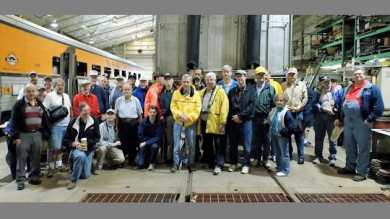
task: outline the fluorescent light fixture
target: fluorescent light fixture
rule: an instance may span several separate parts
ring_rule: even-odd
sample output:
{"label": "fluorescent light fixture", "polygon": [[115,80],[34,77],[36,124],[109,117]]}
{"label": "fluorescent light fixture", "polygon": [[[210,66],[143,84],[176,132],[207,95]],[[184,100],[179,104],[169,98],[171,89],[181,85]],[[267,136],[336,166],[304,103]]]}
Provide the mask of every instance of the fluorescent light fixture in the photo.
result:
{"label": "fluorescent light fixture", "polygon": [[57,25],[56,20],[53,20],[51,24],[50,25],[50,26],[55,28],[58,27],[58,23]]}

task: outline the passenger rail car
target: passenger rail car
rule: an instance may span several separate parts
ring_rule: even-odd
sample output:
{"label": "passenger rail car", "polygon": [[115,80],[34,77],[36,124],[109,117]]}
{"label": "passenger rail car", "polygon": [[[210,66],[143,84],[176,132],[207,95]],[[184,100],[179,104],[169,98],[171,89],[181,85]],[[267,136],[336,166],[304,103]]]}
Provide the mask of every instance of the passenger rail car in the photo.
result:
{"label": "passenger rail car", "polygon": [[[27,77],[30,71],[34,71],[38,73],[40,77],[40,83],[44,76],[60,77],[66,74],[65,80],[72,78],[85,79],[89,70],[95,70],[99,72],[99,75],[104,75],[110,78],[113,78],[120,75],[127,78],[130,73],[135,73],[139,78],[144,72],[144,67],[128,60],[123,59],[104,51],[80,42],[73,39],[24,20],[16,16],[10,15],[0,15],[0,84],[1,88],[0,99],[0,112],[1,124],[8,119],[13,105],[20,90],[28,81]],[[68,60],[72,57],[72,61]]]}

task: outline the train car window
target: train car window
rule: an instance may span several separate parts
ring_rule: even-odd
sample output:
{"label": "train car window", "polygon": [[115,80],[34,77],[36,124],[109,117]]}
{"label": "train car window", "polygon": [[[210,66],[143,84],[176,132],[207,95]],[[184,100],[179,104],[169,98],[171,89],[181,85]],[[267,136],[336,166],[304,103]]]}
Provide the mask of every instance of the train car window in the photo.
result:
{"label": "train car window", "polygon": [[92,64],[92,70],[96,70],[100,76],[101,73],[101,66],[99,65]]}
{"label": "train car window", "polygon": [[52,74],[60,74],[60,57],[53,56],[52,61]]}
{"label": "train car window", "polygon": [[120,76],[125,77],[126,77],[126,71],[122,71],[122,75]]}
{"label": "train car window", "polygon": [[127,78],[129,78],[132,73],[132,72],[129,71],[127,75]]}
{"label": "train car window", "polygon": [[111,74],[111,68],[105,67],[104,68],[104,76],[108,78],[110,78]]}
{"label": "train car window", "polygon": [[87,63],[81,62],[77,62],[77,76],[87,76]]}
{"label": "train car window", "polygon": [[114,69],[114,77],[116,77],[120,75],[120,70],[118,69]]}
{"label": "train car window", "polygon": [[139,72],[137,75],[137,81],[141,76],[141,74]]}

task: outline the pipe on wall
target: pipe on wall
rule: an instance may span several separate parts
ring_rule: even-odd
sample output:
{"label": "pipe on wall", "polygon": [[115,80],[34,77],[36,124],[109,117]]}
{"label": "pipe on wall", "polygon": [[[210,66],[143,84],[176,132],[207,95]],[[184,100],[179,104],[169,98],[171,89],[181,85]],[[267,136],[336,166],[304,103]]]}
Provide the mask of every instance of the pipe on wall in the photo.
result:
{"label": "pipe on wall", "polygon": [[187,59],[186,65],[188,69],[194,69],[199,66],[199,62],[200,32],[200,27],[201,15],[190,15],[188,16],[187,31]]}
{"label": "pipe on wall", "polygon": [[261,31],[261,15],[248,15],[247,34],[247,47],[246,51],[247,51],[245,64],[247,68],[255,68],[259,66],[260,66],[260,53]]}

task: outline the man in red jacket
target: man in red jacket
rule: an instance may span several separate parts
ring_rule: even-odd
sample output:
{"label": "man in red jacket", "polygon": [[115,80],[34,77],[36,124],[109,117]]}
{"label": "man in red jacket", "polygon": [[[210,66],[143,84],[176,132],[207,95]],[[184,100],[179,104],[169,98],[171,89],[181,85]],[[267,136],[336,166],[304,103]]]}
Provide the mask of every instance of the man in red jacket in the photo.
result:
{"label": "man in red jacket", "polygon": [[72,106],[73,111],[73,118],[76,118],[80,114],[78,111],[78,107],[81,102],[85,102],[86,103],[90,106],[91,114],[93,116],[97,119],[100,114],[99,106],[97,96],[91,93],[90,91],[91,87],[91,83],[89,81],[85,81],[81,83],[81,92],[73,97],[73,108]]}

